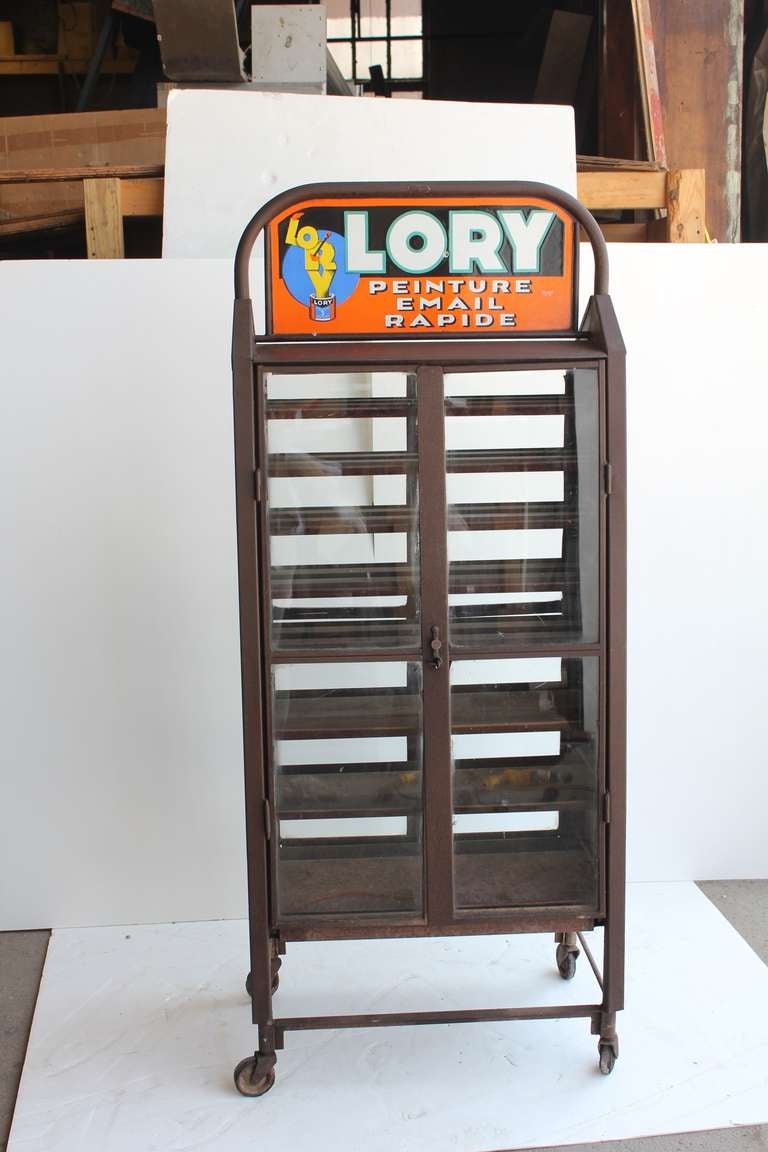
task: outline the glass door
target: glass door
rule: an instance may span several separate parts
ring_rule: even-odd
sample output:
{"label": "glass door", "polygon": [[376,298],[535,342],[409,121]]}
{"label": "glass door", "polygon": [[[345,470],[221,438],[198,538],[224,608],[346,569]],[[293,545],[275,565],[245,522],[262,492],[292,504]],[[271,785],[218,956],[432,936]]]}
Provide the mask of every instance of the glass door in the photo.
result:
{"label": "glass door", "polygon": [[261,426],[266,495],[262,516],[265,649],[270,672],[268,720],[276,826],[274,898],[279,918],[424,918],[435,927],[472,912],[564,905],[597,908],[599,887],[599,803],[601,774],[600,551],[602,504],[598,369],[450,372],[424,366],[417,372],[264,373]]}
{"label": "glass door", "polygon": [[263,457],[267,482],[263,564],[269,618],[265,625],[270,684],[273,793],[278,834],[275,898],[279,917],[418,916],[423,912],[422,776],[423,736],[419,522],[418,416],[415,378],[405,373],[350,372],[287,374],[263,374]]}
{"label": "glass door", "polygon": [[598,369],[590,369],[450,373],[445,376],[450,687],[455,909],[459,911],[559,905],[596,906],[598,899],[598,805],[600,710],[600,535],[601,495]]}

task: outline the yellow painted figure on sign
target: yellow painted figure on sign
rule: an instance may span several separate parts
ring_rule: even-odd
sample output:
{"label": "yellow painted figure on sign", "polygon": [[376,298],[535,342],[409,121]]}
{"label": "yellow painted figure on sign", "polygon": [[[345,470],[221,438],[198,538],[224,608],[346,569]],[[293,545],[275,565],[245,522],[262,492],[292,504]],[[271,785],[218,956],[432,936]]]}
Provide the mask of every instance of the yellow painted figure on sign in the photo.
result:
{"label": "yellow painted figure on sign", "polygon": [[299,226],[303,213],[299,212],[291,216],[285,240],[287,245],[297,245],[304,250],[304,266],[313,286],[315,297],[319,300],[327,299],[330,294],[330,287],[336,273],[335,248],[330,241],[330,231],[326,231],[322,238],[315,227],[309,225]]}

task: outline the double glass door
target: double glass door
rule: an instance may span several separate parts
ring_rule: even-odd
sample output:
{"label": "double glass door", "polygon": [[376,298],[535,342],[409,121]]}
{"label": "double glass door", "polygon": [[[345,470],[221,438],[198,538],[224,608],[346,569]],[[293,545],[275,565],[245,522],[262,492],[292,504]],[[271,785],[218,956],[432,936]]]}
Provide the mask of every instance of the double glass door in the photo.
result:
{"label": "double glass door", "polygon": [[261,377],[261,456],[267,483],[262,518],[263,641],[269,673],[268,732],[276,826],[273,895],[279,920],[370,918],[441,922],[526,908],[562,906],[596,909],[599,901],[601,554],[600,369],[564,366],[553,369],[465,371],[264,372]]}

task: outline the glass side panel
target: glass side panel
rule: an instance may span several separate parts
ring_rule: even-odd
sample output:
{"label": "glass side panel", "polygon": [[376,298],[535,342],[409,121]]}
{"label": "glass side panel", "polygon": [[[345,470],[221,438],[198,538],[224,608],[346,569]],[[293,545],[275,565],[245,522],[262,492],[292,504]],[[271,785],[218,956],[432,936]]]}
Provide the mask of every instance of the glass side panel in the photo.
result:
{"label": "glass side panel", "polygon": [[276,810],[279,827],[278,905],[280,917],[371,913],[420,914],[423,905],[421,664],[394,661],[273,665],[272,708]]}
{"label": "glass side panel", "polygon": [[592,642],[598,640],[600,474],[599,457],[598,375],[596,369],[450,373],[445,378],[450,623],[452,647],[502,645],[506,642],[559,640]]}
{"label": "glass side panel", "polygon": [[598,895],[598,657],[534,657],[513,659],[454,660],[451,671],[455,899],[457,908],[504,908],[553,905],[596,906]]}
{"label": "glass side panel", "polygon": [[401,373],[360,373],[303,375],[266,374],[268,510],[269,516],[273,647],[284,650],[396,650],[419,645],[419,603],[417,417],[415,378]]}

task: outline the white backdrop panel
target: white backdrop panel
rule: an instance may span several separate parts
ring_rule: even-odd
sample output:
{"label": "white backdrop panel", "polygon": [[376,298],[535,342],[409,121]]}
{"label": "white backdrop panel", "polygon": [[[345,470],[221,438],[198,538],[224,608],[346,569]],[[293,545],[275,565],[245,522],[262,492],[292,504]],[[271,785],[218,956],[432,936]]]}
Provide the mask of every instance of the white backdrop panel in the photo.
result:
{"label": "white backdrop panel", "polygon": [[381,100],[241,92],[177,91],[169,94],[163,233],[163,254],[172,257],[232,257],[245,223],[262,204],[285,189],[312,181],[426,181],[471,179],[476,180],[510,179],[543,181],[575,194],[576,171],[573,111],[571,107],[400,100]]}
{"label": "white backdrop panel", "polygon": [[[0,845],[0,928],[241,917],[245,903],[229,350],[232,267],[228,261],[5,262],[0,267],[0,306],[5,322],[0,440],[3,565],[1,580],[3,751],[0,780],[4,821]],[[764,815],[768,805],[762,676],[768,626],[759,606],[768,545],[764,531],[766,368],[761,298],[766,252],[761,246],[612,246],[613,294],[629,347],[629,564],[630,877],[636,880],[768,876]]]}

